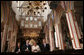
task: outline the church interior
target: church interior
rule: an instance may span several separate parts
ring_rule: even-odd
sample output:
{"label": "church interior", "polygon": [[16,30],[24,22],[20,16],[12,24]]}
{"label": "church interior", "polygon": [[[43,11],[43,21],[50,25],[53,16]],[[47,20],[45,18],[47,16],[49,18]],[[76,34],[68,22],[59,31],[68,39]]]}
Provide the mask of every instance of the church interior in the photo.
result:
{"label": "church interior", "polygon": [[30,44],[32,44],[35,40],[38,45],[42,44],[42,39],[45,39],[46,41],[50,46],[50,52],[62,50],[67,50],[71,49],[78,50],[83,50],[83,1],[1,1],[1,52],[14,52],[15,49],[18,42],[20,42],[22,46],[23,45],[24,45],[26,40],[28,39],[30,40]]}

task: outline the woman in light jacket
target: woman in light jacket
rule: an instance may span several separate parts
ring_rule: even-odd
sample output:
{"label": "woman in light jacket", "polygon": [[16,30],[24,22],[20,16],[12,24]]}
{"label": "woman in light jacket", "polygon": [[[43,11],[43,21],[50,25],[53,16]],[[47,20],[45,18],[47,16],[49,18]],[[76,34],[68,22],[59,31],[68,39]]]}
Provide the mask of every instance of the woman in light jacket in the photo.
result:
{"label": "woman in light jacket", "polygon": [[34,53],[39,52],[41,51],[39,45],[38,46],[36,42],[35,41],[32,47],[32,52],[36,52]]}

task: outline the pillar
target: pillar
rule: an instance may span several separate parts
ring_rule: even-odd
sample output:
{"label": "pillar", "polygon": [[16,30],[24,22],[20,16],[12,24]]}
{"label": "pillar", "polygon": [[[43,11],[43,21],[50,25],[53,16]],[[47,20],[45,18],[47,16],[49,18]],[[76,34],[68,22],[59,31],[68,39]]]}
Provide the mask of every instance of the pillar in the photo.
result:
{"label": "pillar", "polygon": [[81,40],[81,34],[79,33],[81,33],[78,26],[77,21],[75,21],[76,28],[79,40],[80,38]]}
{"label": "pillar", "polygon": [[46,43],[49,43],[48,38],[48,29],[46,24],[44,28],[45,37]]}
{"label": "pillar", "polygon": [[62,36],[62,32],[58,31],[60,30],[60,28],[59,24],[55,24],[55,41],[56,47],[60,49],[61,50],[65,49],[64,48]]}
{"label": "pillar", "polygon": [[12,37],[13,34],[11,30],[11,34],[9,35],[11,35],[9,41],[9,52],[12,52],[12,43],[11,45],[12,41],[12,39],[13,35]]}
{"label": "pillar", "polygon": [[78,36],[79,32],[78,34],[76,27],[77,29],[76,25],[77,26],[75,23],[74,18],[75,18],[73,14],[72,15],[72,10],[70,10],[66,12],[66,17],[68,25],[71,38],[72,44],[74,49],[81,49],[81,48]]}
{"label": "pillar", "polygon": [[10,52],[14,52],[16,45],[16,40],[17,32],[16,31],[12,32],[12,34],[10,40]]}
{"label": "pillar", "polygon": [[54,35],[55,33],[55,44],[56,48],[60,48],[58,49],[62,50],[64,49],[63,38],[61,28],[60,17],[58,16],[60,16],[56,11],[55,9],[54,11],[54,17],[55,21],[54,19],[55,24],[54,25],[55,31]]}
{"label": "pillar", "polygon": [[55,50],[54,39],[53,33],[51,32],[53,32],[52,25],[52,21],[50,19],[49,31],[49,35],[50,47],[50,51],[51,51]]}
{"label": "pillar", "polygon": [[7,32],[6,34],[7,30],[7,24],[5,24],[4,27],[2,38],[1,43],[1,52],[4,52],[5,49],[6,37]]}
{"label": "pillar", "polygon": [[54,42],[53,37],[51,32],[53,31],[49,30],[49,34],[50,46],[50,51],[53,51],[54,49]]}
{"label": "pillar", "polygon": [[[75,21],[74,19],[75,22],[77,33],[80,40],[82,38],[81,34],[82,30],[80,27],[80,25],[78,25],[77,19],[78,18],[76,17],[80,18],[79,13],[78,16],[75,15],[77,14],[74,14]],[[79,30],[79,28],[80,28],[80,29]]]}
{"label": "pillar", "polygon": [[48,41],[48,36],[47,31],[45,35],[46,43],[50,43]]}
{"label": "pillar", "polygon": [[11,31],[9,31],[8,34],[8,47],[7,52],[9,52],[10,46],[9,42],[10,44],[10,41]]}

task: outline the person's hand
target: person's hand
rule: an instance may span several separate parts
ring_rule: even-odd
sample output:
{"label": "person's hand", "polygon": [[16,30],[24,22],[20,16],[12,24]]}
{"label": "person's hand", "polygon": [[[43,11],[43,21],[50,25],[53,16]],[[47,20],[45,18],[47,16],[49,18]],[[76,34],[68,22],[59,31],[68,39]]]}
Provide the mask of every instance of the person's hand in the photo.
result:
{"label": "person's hand", "polygon": [[15,53],[20,53],[18,51]]}
{"label": "person's hand", "polygon": [[28,51],[28,49],[25,49],[25,51]]}
{"label": "person's hand", "polygon": [[37,49],[33,50],[36,51],[37,51]]}
{"label": "person's hand", "polygon": [[21,52],[19,51],[15,52],[17,53]]}

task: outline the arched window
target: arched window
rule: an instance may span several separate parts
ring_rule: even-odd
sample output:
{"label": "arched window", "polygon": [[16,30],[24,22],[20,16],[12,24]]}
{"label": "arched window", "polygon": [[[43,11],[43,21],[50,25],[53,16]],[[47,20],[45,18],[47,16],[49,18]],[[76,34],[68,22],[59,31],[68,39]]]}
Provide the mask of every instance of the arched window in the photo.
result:
{"label": "arched window", "polygon": [[28,24],[25,24],[25,28],[28,28]]}
{"label": "arched window", "polygon": [[30,20],[28,19],[30,18],[26,17],[26,21]]}
{"label": "arched window", "polygon": [[31,22],[33,19],[33,17],[30,17]]}
{"label": "arched window", "polygon": [[37,25],[35,23],[34,28],[37,28]]}
{"label": "arched window", "polygon": [[33,26],[33,24],[30,24],[31,29]]}
{"label": "arched window", "polygon": [[24,20],[21,21],[21,26],[24,26]]}
{"label": "arched window", "polygon": [[35,21],[37,21],[37,18],[34,18]]}
{"label": "arched window", "polygon": [[39,26],[41,26],[41,21],[39,21]]}

